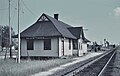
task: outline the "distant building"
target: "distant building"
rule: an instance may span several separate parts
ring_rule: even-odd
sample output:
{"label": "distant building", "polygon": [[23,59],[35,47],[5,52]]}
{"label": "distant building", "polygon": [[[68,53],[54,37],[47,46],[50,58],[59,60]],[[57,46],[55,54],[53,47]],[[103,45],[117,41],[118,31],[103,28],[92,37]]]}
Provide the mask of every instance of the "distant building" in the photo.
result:
{"label": "distant building", "polygon": [[38,20],[32,25],[22,32],[21,33],[21,56],[24,57],[28,56],[33,57],[59,57],[63,56],[76,54],[76,55],[81,56],[84,54],[82,53],[87,53],[87,42],[89,42],[90,41],[86,39],[84,35],[83,28],[81,27],[73,27],[63,22],[58,20],[58,14],[54,14],[54,18],[45,14],[42,14]]}

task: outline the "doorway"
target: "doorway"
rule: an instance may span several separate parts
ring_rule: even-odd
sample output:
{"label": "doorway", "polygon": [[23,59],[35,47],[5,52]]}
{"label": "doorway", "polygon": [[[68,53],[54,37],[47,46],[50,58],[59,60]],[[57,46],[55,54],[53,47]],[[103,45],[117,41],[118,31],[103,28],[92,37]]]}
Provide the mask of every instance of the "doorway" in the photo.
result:
{"label": "doorway", "polygon": [[62,50],[61,55],[64,56],[64,40],[62,40],[61,50],[61,52]]}

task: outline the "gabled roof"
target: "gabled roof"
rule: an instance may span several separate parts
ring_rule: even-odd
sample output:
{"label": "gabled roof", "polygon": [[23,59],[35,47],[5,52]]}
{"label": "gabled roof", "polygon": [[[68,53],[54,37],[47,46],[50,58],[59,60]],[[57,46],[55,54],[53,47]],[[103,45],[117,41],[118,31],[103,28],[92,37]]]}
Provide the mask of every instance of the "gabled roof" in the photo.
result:
{"label": "gabled roof", "polygon": [[68,29],[78,40],[80,37],[81,34],[83,38],[84,36],[84,35],[82,27],[69,27]]}
{"label": "gabled roof", "polygon": [[92,42],[90,41],[84,37],[83,40],[83,42],[87,43],[88,42]]}
{"label": "gabled roof", "polygon": [[[43,13],[37,21],[32,25],[26,29],[22,32],[21,33],[21,38],[25,38],[29,37],[29,38],[33,37],[31,38],[40,37],[50,37],[57,36],[70,38],[75,39],[79,39],[82,34],[83,41],[84,39],[86,43],[86,41],[90,41],[88,40],[84,37],[84,35],[83,28],[81,27],[73,27],[61,21],[57,20],[54,18],[50,16]],[[14,36],[17,37],[17,36],[18,35]]]}
{"label": "gabled roof", "polygon": [[[70,27],[71,27],[71,26],[62,22],[57,20],[54,18],[47,15],[43,13],[39,19],[38,19],[36,23],[35,23],[31,26],[25,30],[21,33],[21,37],[40,37],[55,36],[60,36],[69,38],[76,39],[76,37],[71,34],[71,32],[66,28]],[[41,21],[41,19],[44,15],[44,20],[47,20],[45,21]]]}
{"label": "gabled roof", "polygon": [[84,43],[85,42],[91,42],[89,40],[85,38],[83,30],[83,27],[70,27],[68,28],[71,33],[78,39],[82,37]]}
{"label": "gabled roof", "polygon": [[25,30],[21,33],[21,37],[37,37],[50,36],[61,36],[61,35],[53,25],[50,21],[46,21],[48,22],[42,22],[36,23],[31,26]]}

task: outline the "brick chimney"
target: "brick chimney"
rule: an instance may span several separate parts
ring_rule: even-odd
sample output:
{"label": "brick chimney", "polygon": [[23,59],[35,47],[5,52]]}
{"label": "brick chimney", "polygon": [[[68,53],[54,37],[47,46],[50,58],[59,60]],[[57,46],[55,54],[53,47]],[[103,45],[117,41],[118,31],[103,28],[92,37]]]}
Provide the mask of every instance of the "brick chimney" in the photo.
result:
{"label": "brick chimney", "polygon": [[57,21],[58,19],[59,14],[54,14],[54,17]]}

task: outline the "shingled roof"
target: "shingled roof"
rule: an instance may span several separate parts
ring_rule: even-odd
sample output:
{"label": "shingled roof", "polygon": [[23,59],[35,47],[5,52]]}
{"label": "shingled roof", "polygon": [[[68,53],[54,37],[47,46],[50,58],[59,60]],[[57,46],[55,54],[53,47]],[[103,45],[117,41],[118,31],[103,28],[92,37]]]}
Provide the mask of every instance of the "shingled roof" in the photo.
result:
{"label": "shingled roof", "polygon": [[[20,35],[21,35],[21,38],[29,38],[44,37],[56,37],[54,36],[58,37],[56,36],[61,37],[63,37],[75,39],[79,39],[81,34],[83,39],[83,40],[87,41],[87,40],[84,36],[83,28],[81,27],[73,27],[67,24],[52,17],[43,13],[37,21],[32,25],[23,31],[22,31]],[[17,35],[16,36],[17,38]]]}
{"label": "shingled roof", "polygon": [[84,37],[83,40],[83,42],[87,43],[85,42],[92,42],[90,41]]}
{"label": "shingled roof", "polygon": [[[69,27],[73,27],[60,21],[55,19],[56,18],[54,18],[43,13],[39,19],[38,18],[37,22],[32,25],[22,32],[21,33],[21,38],[28,37],[46,37],[51,36],[49,37],[56,36],[66,37],[69,38],[75,39],[77,38],[73,35],[71,33],[67,28]],[[41,21],[41,19],[43,16],[43,21]]]}
{"label": "shingled roof", "polygon": [[81,27],[69,27],[68,29],[78,40],[80,37],[81,34],[83,38],[84,37],[83,28]]}
{"label": "shingled roof", "polygon": [[84,43],[85,42],[91,42],[89,40],[85,38],[83,30],[83,27],[70,27],[68,28],[71,33],[78,39],[82,37]]}

